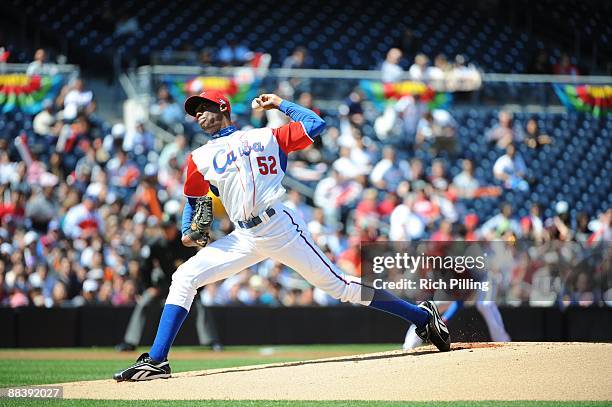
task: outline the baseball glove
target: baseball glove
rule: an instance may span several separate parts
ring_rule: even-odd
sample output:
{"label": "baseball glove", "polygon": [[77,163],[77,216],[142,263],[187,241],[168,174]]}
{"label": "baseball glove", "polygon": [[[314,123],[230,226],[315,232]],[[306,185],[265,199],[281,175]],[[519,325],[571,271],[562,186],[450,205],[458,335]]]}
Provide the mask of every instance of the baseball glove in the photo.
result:
{"label": "baseball glove", "polygon": [[201,247],[204,247],[208,244],[210,237],[209,233],[213,219],[212,207],[213,208],[212,198],[208,196],[197,199],[195,209],[188,236]]}

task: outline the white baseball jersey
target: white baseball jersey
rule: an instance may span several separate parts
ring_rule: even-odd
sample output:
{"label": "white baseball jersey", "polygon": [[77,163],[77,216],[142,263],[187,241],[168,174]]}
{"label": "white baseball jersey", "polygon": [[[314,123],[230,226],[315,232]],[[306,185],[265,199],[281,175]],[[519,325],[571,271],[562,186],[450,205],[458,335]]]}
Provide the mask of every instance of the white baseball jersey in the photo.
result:
{"label": "white baseball jersey", "polygon": [[[302,122],[296,121],[276,129],[265,128],[242,131],[226,128],[220,132],[220,136],[192,152],[188,160],[184,194],[189,197],[202,197],[210,190],[220,198],[233,222],[246,221],[265,212],[269,208],[274,208],[275,214],[253,228],[236,227],[234,231],[209,244],[177,269],[172,278],[172,282],[166,304],[174,304],[189,310],[198,288],[226,278],[267,258],[272,258],[290,267],[302,275],[309,282],[339,300],[368,305],[371,300],[362,298],[361,291],[363,287],[359,278],[347,275],[328,259],[313,241],[303,220],[291,209],[280,202],[284,190],[281,184],[286,168],[287,156],[290,152],[305,148],[313,142]],[[312,112],[305,118],[321,128],[322,120]],[[289,110],[300,108],[289,105]]]}
{"label": "white baseball jersey", "polygon": [[312,143],[302,124],[297,121],[276,129],[264,128],[242,131],[236,131],[226,136],[222,136],[212,140],[192,152],[188,160],[186,181],[184,187],[184,194],[188,197],[202,197],[210,190],[220,198],[232,222],[248,220],[263,213],[283,196],[285,191],[281,184],[286,168],[288,153],[304,148]]}

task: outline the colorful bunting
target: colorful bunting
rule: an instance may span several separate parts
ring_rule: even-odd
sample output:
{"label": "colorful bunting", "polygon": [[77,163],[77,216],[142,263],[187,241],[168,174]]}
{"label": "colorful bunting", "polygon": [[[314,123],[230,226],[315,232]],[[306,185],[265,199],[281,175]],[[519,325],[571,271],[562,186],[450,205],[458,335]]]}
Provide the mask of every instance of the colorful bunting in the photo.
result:
{"label": "colorful bunting", "polygon": [[427,104],[429,109],[446,108],[450,103],[453,97],[448,93],[438,92],[423,82],[411,81],[406,81],[394,83],[385,83],[367,80],[361,80],[360,87],[371,101],[376,105],[378,109],[383,110],[388,103],[393,103],[405,96],[412,96],[418,101]]}
{"label": "colorful bunting", "polygon": [[163,81],[168,87],[170,93],[178,103],[182,103],[188,96],[200,93],[205,90],[217,90],[223,92],[229,99],[234,113],[241,114],[250,110],[250,103],[253,98],[257,96],[259,85],[259,80],[247,81],[240,82],[233,78],[209,76],[200,76],[187,81],[179,81],[167,78]]}
{"label": "colorful bunting", "polygon": [[561,85],[555,84],[554,89],[561,102],[567,107],[577,111],[589,113],[596,117],[609,113],[612,109],[612,86],[606,85],[601,86],[581,85]]}
{"label": "colorful bunting", "polygon": [[0,106],[3,112],[8,112],[17,109],[31,115],[38,113],[42,108],[42,104],[45,99],[54,98],[58,93],[63,82],[62,77],[58,75],[54,76],[28,76],[24,74],[6,74],[0,76]]}

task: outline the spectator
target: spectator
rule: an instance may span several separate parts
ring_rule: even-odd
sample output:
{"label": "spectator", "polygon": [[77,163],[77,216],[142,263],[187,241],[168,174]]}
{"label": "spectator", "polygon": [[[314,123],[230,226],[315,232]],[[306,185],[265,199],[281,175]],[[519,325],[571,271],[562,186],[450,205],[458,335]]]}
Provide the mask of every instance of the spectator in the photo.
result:
{"label": "spectator", "polygon": [[68,296],[66,285],[63,281],[57,281],[53,288],[51,300],[47,302],[47,307],[54,307],[52,306],[61,307],[67,307],[71,306]]}
{"label": "spectator", "polygon": [[591,232],[589,226],[590,220],[588,214],[584,212],[579,212],[576,217],[576,231],[575,235],[576,241],[584,244],[588,242]]}
{"label": "spectator", "polygon": [[184,198],[183,193],[183,181],[182,183],[183,170],[178,163],[177,157],[171,157],[166,166],[160,169],[158,176],[158,180],[161,186],[165,191],[170,199],[182,200]]}
{"label": "spectator", "polygon": [[298,101],[297,103],[309,109],[314,111],[317,115],[321,115],[321,111],[315,106],[313,96],[310,92],[302,92],[299,96]]}
{"label": "spectator", "polygon": [[420,181],[424,181],[425,177],[424,168],[422,160],[417,158],[413,158],[410,162],[410,180],[413,186]]}
{"label": "spectator", "polygon": [[81,295],[77,296],[72,301],[73,306],[98,305],[98,295],[99,285],[97,281],[92,279],[88,279],[83,282]]}
{"label": "spectator", "polygon": [[138,207],[143,206],[150,214],[150,216],[155,217],[158,221],[162,221],[163,214],[161,204],[158,198],[159,193],[158,186],[157,168],[154,164],[150,163],[145,166],[144,175],[131,199],[132,204]]}
{"label": "spectator", "polygon": [[325,214],[322,208],[314,208],[313,213],[312,220],[308,223],[307,227],[312,236],[314,241],[321,247],[328,247],[335,253],[339,252],[340,243],[332,228],[328,226],[325,220]]}
{"label": "spectator", "polygon": [[609,242],[612,238],[612,208],[608,208],[608,209],[600,213],[597,220],[589,223],[589,229],[594,232],[589,236],[588,240],[588,244],[591,246],[595,245],[600,242]]}
{"label": "spectator", "polygon": [[48,167],[49,172],[57,177],[61,180],[65,180],[65,172],[62,161],[62,157],[60,155],[57,151],[53,151],[49,158],[49,169]]}
{"label": "spectator", "polygon": [[120,291],[113,296],[112,302],[114,306],[125,306],[134,305],[136,302],[136,294],[137,294],[135,285],[132,280],[126,280],[121,286]]}
{"label": "spectator", "polygon": [[65,235],[73,239],[80,238],[85,238],[91,236],[96,233],[102,232],[104,229],[103,221],[97,211],[98,200],[95,196],[86,195],[84,198],[82,203],[71,208],[67,213],[63,221],[63,226],[62,228]]}
{"label": "spectator", "polygon": [[438,54],[434,59],[434,65],[427,68],[425,72],[425,76],[431,83],[434,88],[443,90],[445,87],[445,81],[452,68],[452,67],[448,62],[444,54]]}
{"label": "spectator", "polygon": [[477,241],[477,236],[476,229],[478,225],[479,219],[477,215],[473,213],[469,213],[464,218],[463,225],[465,228],[464,233],[465,231],[464,240],[470,242]]}
{"label": "spectator", "polygon": [[34,59],[28,66],[26,70],[26,75],[30,76],[43,75],[53,75],[57,74],[57,67],[53,64],[46,62],[47,57],[46,50],[42,49],[37,49],[34,55]]}
{"label": "spectator", "polygon": [[452,185],[456,190],[459,197],[464,198],[473,198],[475,193],[479,186],[478,180],[474,177],[473,172],[474,174],[473,164],[471,160],[465,159],[462,162],[462,171],[457,175],[453,179]]}
{"label": "spectator", "polygon": [[115,123],[111,129],[111,133],[106,135],[103,142],[103,147],[106,152],[111,155],[114,155],[116,151],[122,148],[126,132],[125,124],[121,123]]}
{"label": "spectator", "polygon": [[44,173],[40,181],[40,188],[31,196],[26,205],[25,212],[25,216],[31,220],[33,229],[43,232],[46,231],[49,223],[56,215],[59,210],[58,200],[55,194],[55,188],[58,182],[58,178],[54,175],[49,173]]}
{"label": "spectator", "polygon": [[135,130],[127,132],[123,141],[123,150],[129,153],[133,157],[144,157],[143,164],[146,160],[146,156],[149,152],[154,151],[155,145],[155,138],[152,133],[145,128],[145,123],[142,119],[136,122]]}
{"label": "spectator", "polygon": [[292,95],[297,91],[302,91],[310,89],[310,78],[295,77],[291,74],[290,70],[299,69],[305,69],[309,68],[306,60],[307,56],[307,52],[306,48],[299,46],[294,50],[292,54],[285,58],[282,64],[281,68],[289,70],[288,73],[279,78],[280,81],[279,88],[283,89],[283,93],[287,95]]}
{"label": "spectator", "polygon": [[431,170],[431,174],[428,178],[428,182],[435,188],[443,191],[447,190],[449,185],[449,181],[446,175],[446,169],[443,161],[438,159],[433,161]]}
{"label": "spectator", "polygon": [[189,149],[187,144],[187,140],[184,134],[180,133],[175,136],[174,141],[167,144],[162,150],[159,157],[159,163],[160,169],[166,169],[169,165],[170,159],[176,159],[176,165],[182,168],[189,153]]}
{"label": "spectator", "polygon": [[302,69],[306,68],[306,61],[307,51],[305,47],[300,46],[295,49],[291,55],[285,58],[282,65],[282,69]]}
{"label": "spectator", "polygon": [[112,300],[113,292],[112,283],[109,281],[105,281],[100,287],[98,292],[97,299],[98,304],[108,306],[112,305]]}
{"label": "spectator", "polygon": [[398,205],[391,214],[390,219],[390,227],[389,238],[394,241],[410,241],[422,238],[425,233],[425,223],[422,218],[412,211],[413,199],[411,196],[406,196],[402,204]]}
{"label": "spectator", "polygon": [[563,53],[558,63],[554,67],[554,75],[568,75],[575,76],[580,75],[578,68],[573,64],[568,54]]}
{"label": "spectator", "polygon": [[424,112],[422,117],[417,124],[416,135],[415,140],[417,147],[426,142],[430,142],[435,150],[442,149],[448,144],[450,150],[454,150],[454,130],[456,122],[448,110],[440,109],[433,110]]}
{"label": "spectator", "polygon": [[363,199],[360,201],[355,210],[355,222],[358,226],[369,219],[377,220],[379,218],[377,198],[378,198],[378,193],[376,189],[366,189],[363,194]]}
{"label": "spectator", "polygon": [[361,259],[360,252],[361,238],[358,236],[354,236],[349,239],[349,243],[347,249],[342,252],[337,258],[336,263],[343,271],[351,275],[361,276]]}
{"label": "spectator", "polygon": [[398,160],[395,149],[387,145],[383,150],[383,156],[381,161],[379,161],[373,169],[370,175],[370,180],[374,186],[380,189],[390,191],[394,191],[402,180],[409,179],[411,174],[408,163],[404,160]]}
{"label": "spectator", "polygon": [[355,179],[362,175],[367,174],[368,168],[360,163],[353,161],[351,157],[351,149],[347,147],[342,147],[340,150],[340,157],[333,162],[332,166],[343,178],[348,179]]}
{"label": "spectator", "polygon": [[156,103],[151,106],[150,113],[153,120],[164,128],[175,131],[177,125],[181,124],[185,116],[181,108],[174,100],[170,94],[166,86],[161,86],[158,90]]}
{"label": "spectator", "polygon": [[287,193],[287,199],[284,204],[289,207],[301,216],[307,224],[312,218],[312,210],[304,201],[303,195],[296,190],[290,189]]}
{"label": "spectator", "polygon": [[528,147],[533,148],[537,148],[543,145],[549,144],[553,141],[548,135],[541,132],[535,119],[532,118],[528,120],[526,127],[524,140]]}
{"label": "spectator", "polygon": [[488,240],[496,240],[498,239],[508,232],[519,234],[520,230],[518,222],[513,217],[513,213],[512,206],[508,203],[502,203],[500,212],[488,220],[482,225],[478,233],[479,235]]}
{"label": "spectator", "polygon": [[377,211],[380,215],[380,216],[384,218],[388,218],[399,203],[399,199],[398,195],[394,192],[387,192],[382,200],[377,207]]}
{"label": "spectator", "polygon": [[439,242],[448,242],[454,240],[452,233],[452,223],[446,220],[442,220],[438,229],[430,236],[430,241]]}
{"label": "spectator", "polygon": [[[15,189],[10,191],[10,195],[6,194],[2,197],[2,201],[0,204],[0,222],[6,221],[9,216],[12,221],[18,224],[22,224],[25,216],[25,194],[23,190]],[[7,195],[11,197],[7,199]]]}
{"label": "spectator", "polygon": [[341,218],[342,211],[355,205],[361,194],[363,187],[354,179],[342,177],[338,171],[334,169],[331,173],[329,177],[325,178],[318,183],[314,193],[314,204],[323,209],[325,213],[326,223],[335,227]]}
{"label": "spectator", "polygon": [[431,225],[440,218],[440,209],[436,202],[432,198],[433,191],[430,185],[424,182],[417,182],[415,188],[414,201],[413,199],[411,210],[424,221],[426,225]]}
{"label": "spectator", "polygon": [[478,68],[472,64],[466,65],[466,61],[464,56],[460,54],[455,56],[454,64],[450,67],[447,68],[444,87],[440,90],[453,91],[470,91],[478,89],[482,83],[482,75]]}
{"label": "spectator", "polygon": [[489,142],[495,142],[498,148],[505,149],[510,144],[514,142],[521,142],[523,139],[523,133],[519,126],[513,122],[512,114],[507,111],[503,110],[499,112],[499,121],[497,125],[488,131],[487,138]]}
{"label": "spectator", "polygon": [[539,204],[532,204],[530,210],[530,214],[528,215],[532,229],[532,233],[536,242],[542,242],[544,237],[544,225],[540,214],[541,212]]}
{"label": "spectator", "polygon": [[63,116],[64,120],[74,120],[79,112],[84,112],[88,115],[92,113],[95,108],[93,94],[93,92],[85,90],[84,85],[84,81],[78,77],[74,82],[65,95],[63,99]]}
{"label": "spectator", "polygon": [[427,67],[429,60],[425,54],[420,53],[415,56],[414,62],[411,66],[409,70],[409,75],[412,80],[419,81],[423,81],[427,79],[426,77]]}
{"label": "spectator", "polygon": [[127,153],[123,149],[118,149],[116,157],[110,159],[106,165],[106,171],[109,179],[110,191],[123,199],[128,199],[136,188],[140,175],[140,171],[134,163],[128,159]]}
{"label": "spectator", "polygon": [[545,225],[547,225],[549,233],[551,234],[553,239],[564,241],[571,241],[574,236],[574,232],[571,227],[571,222],[569,212],[569,204],[565,201],[558,201],[554,207],[556,215],[546,220]]}
{"label": "spectator", "polygon": [[6,63],[7,63],[10,56],[10,51],[5,48],[4,46],[0,45],[0,72],[5,72],[6,67]]}
{"label": "spectator", "polygon": [[354,89],[345,100],[343,104],[339,106],[338,112],[340,116],[340,126],[341,136],[343,136],[350,131],[352,134],[352,128],[360,128],[364,125],[365,121],[363,104],[364,98],[362,91],[358,89]]}
{"label": "spectator", "polygon": [[36,115],[33,120],[33,128],[35,133],[40,136],[47,138],[51,137],[53,134],[53,128],[55,124],[56,120],[53,111],[53,102],[49,99],[45,99],[43,102],[43,110]]}
{"label": "spectator", "polygon": [[519,223],[519,227],[520,231],[518,237],[519,235],[519,240],[523,243],[530,244],[534,244],[535,238],[532,227],[531,220],[528,216],[525,216],[520,219]]}
{"label": "spectator", "polygon": [[370,172],[372,168],[372,163],[374,160],[373,154],[364,143],[364,137],[359,137],[359,136],[355,138],[355,144],[352,146],[350,154],[350,159],[359,167],[364,169],[368,172]]}
{"label": "spectator", "polygon": [[382,64],[381,69],[381,73],[382,81],[388,83],[398,82],[402,77],[404,73],[400,63],[402,56],[402,51],[397,48],[391,48],[388,52],[385,60]]}
{"label": "spectator", "polygon": [[209,67],[213,65],[213,51],[211,48],[207,47],[200,51],[198,58],[198,64],[203,68]]}
{"label": "spectator", "polygon": [[62,128],[56,143],[55,151],[63,153],[62,161],[64,169],[70,171],[74,170],[78,158],[84,154],[89,147],[91,140],[91,127],[89,121],[84,113],[79,113],[75,120],[70,124],[65,124]]}
{"label": "spectator", "polygon": [[36,306],[45,306],[45,298],[49,298],[52,294],[53,288],[57,280],[53,277],[49,275],[48,265],[44,262],[41,262],[36,265],[34,273],[31,274],[28,279],[28,282],[31,287],[41,289],[41,294],[43,298],[43,304],[36,304]]}
{"label": "spectator", "polygon": [[17,167],[17,163],[11,161],[8,152],[5,150],[0,150],[0,185],[4,185],[9,183],[15,178]]}
{"label": "spectator", "polygon": [[527,175],[527,168],[525,163],[521,156],[516,153],[516,149],[513,144],[509,144],[506,149],[506,154],[498,158],[493,167],[493,173],[496,179],[502,182],[506,189],[525,191],[529,190],[529,185],[525,179]]}

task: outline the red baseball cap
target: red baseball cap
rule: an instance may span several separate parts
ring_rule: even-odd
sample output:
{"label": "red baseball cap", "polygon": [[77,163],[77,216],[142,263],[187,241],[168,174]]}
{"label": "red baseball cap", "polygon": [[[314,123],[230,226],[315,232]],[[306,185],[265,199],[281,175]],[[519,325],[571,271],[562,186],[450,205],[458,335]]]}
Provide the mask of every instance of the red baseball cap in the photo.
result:
{"label": "red baseball cap", "polygon": [[186,112],[190,115],[194,117],[196,116],[196,110],[200,103],[204,100],[208,100],[221,106],[226,106],[230,115],[231,115],[231,107],[230,103],[228,99],[222,92],[215,90],[208,90],[210,91],[205,91],[197,95],[192,96],[186,99],[184,106]]}

